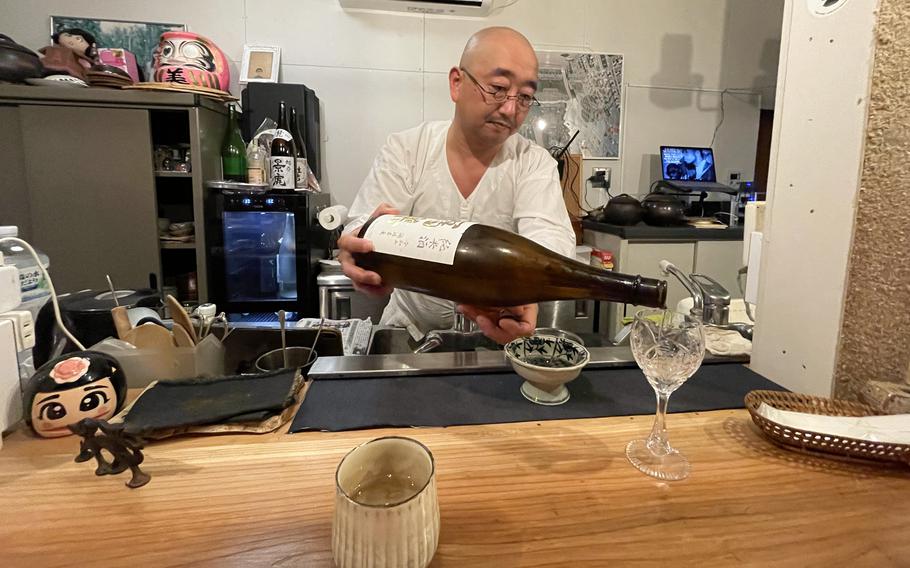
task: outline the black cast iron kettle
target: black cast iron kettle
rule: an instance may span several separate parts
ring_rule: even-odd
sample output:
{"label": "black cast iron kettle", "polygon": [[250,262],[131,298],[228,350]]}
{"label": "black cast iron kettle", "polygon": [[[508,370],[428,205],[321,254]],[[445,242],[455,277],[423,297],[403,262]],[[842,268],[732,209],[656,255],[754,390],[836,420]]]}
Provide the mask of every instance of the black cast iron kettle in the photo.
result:
{"label": "black cast iron kettle", "polygon": [[683,202],[670,195],[655,193],[651,193],[642,201],[643,219],[646,224],[658,226],[666,226],[679,225],[685,223],[685,206]]}
{"label": "black cast iron kettle", "polygon": [[616,225],[627,226],[635,225],[640,222],[643,214],[641,202],[627,194],[620,194],[610,199],[603,209],[603,222]]}

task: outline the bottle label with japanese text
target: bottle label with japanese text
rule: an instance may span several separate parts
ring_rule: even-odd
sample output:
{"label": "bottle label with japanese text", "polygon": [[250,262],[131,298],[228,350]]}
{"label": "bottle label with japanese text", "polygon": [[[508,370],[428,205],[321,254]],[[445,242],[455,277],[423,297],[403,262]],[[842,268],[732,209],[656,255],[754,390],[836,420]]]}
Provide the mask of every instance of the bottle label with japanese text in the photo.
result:
{"label": "bottle label with japanese text", "polygon": [[308,189],[308,166],[306,158],[297,157],[295,163],[296,170],[295,173],[295,187],[298,189]]}
{"label": "bottle label with japanese text", "polygon": [[253,184],[265,184],[265,179],[264,170],[259,167],[251,167],[247,169],[248,183]]}
{"label": "bottle label with japanese text", "polygon": [[460,241],[466,230],[476,223],[461,221],[440,220],[399,215],[383,215],[373,220],[366,230],[364,237],[372,241],[375,252],[450,265],[454,264],[454,258]]}
{"label": "bottle label with japanese text", "polygon": [[294,158],[289,156],[272,156],[270,159],[270,166],[271,188],[276,189],[288,189],[293,190],[295,186],[295,173]]}

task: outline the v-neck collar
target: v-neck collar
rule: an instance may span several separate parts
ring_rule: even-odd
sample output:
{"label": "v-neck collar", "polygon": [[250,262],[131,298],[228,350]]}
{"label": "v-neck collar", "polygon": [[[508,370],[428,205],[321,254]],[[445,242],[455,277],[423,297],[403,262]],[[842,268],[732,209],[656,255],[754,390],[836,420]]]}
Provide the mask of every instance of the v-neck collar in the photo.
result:
{"label": "v-neck collar", "polygon": [[451,127],[451,123],[443,136],[443,150],[442,154],[449,180],[461,203],[470,203],[478,192],[487,178],[490,174],[491,170],[502,161],[502,155],[506,144],[505,142],[486,169],[469,195],[466,197],[462,194],[452,174],[450,166],[448,162],[447,148],[448,144],[448,132]]}

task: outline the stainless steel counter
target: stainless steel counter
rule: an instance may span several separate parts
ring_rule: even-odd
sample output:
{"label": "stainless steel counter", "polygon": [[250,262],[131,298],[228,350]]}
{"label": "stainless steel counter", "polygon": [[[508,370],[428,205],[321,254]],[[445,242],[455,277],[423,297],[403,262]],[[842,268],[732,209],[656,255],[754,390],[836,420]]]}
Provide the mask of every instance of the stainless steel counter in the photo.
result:
{"label": "stainless steel counter", "polygon": [[[328,357],[319,357],[310,370],[308,376],[317,380],[398,376],[467,374],[506,371],[512,368],[501,351],[465,351],[463,352],[350,356]],[[636,363],[628,346],[616,347],[589,347],[591,360],[586,368],[611,368],[634,367]],[[705,364],[720,363],[742,363],[750,361],[747,356],[735,357],[718,357],[708,354],[705,358]]]}

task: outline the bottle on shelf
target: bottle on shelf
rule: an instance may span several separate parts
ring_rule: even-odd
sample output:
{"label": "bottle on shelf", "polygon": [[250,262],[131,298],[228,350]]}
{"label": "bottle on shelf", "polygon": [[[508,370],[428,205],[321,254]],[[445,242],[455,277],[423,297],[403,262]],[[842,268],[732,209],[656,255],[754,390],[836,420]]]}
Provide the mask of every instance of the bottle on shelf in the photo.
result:
{"label": "bottle on shelf", "polygon": [[563,256],[512,232],[478,223],[417,218],[399,215],[382,215],[371,219],[360,229],[359,236],[373,241],[374,251],[354,255],[357,265],[380,274],[384,285],[419,292],[469,305],[503,307],[547,301],[578,299],[594,299],[654,307],[664,307],[668,283],[662,280],[605,271]]}
{"label": "bottle on shelf", "polygon": [[277,261],[277,277],[279,288],[279,297],[289,299],[297,299],[297,269],[295,217],[291,214],[287,214],[285,220],[285,227],[280,242]]}
{"label": "bottle on shelf", "polygon": [[294,191],[296,171],[295,164],[295,156],[296,152],[294,142],[292,137],[285,138],[279,134],[282,129],[290,135],[285,102],[280,100],[279,109],[279,131],[272,141],[269,161],[270,179],[270,186],[273,190],[282,191]]}
{"label": "bottle on shelf", "polygon": [[223,179],[228,181],[245,182],[247,177],[246,148],[242,138],[235,110],[233,105],[229,105],[229,115],[228,126],[221,147],[221,154],[223,174]]}
{"label": "bottle on shelf", "polygon": [[306,150],[304,142],[304,138],[300,129],[297,117],[297,112],[295,107],[291,107],[290,112],[290,120],[291,132],[294,140],[296,153],[295,174],[295,189],[308,189],[308,166]]}
{"label": "bottle on shelf", "polygon": [[246,156],[247,162],[247,182],[253,184],[268,184],[267,172],[268,154],[256,141],[252,141],[248,147]]}

